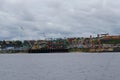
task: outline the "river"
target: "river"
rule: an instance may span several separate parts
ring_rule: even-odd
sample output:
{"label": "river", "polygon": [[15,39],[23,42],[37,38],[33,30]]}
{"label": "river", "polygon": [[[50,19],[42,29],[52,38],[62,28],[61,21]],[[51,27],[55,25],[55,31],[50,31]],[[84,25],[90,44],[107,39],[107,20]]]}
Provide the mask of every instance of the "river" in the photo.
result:
{"label": "river", "polygon": [[22,54],[24,53],[16,54],[0,54],[0,80],[120,80],[120,54],[119,52],[117,53],[53,53],[29,54]]}

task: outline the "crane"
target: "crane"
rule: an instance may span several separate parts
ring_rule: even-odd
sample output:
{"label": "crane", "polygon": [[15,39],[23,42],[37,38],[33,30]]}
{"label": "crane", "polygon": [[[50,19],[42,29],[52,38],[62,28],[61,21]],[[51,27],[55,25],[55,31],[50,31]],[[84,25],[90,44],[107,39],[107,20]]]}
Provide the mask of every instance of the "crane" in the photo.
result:
{"label": "crane", "polygon": [[[24,27],[19,25],[20,28],[22,32],[22,33],[26,34],[25,33]],[[28,41],[28,43],[30,47],[31,49],[33,45],[29,42],[31,41]]]}

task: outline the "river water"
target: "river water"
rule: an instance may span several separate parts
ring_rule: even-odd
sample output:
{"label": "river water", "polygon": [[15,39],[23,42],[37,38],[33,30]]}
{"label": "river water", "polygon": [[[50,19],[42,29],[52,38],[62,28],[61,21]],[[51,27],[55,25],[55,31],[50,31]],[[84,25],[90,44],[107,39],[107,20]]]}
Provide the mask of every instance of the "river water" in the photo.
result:
{"label": "river water", "polygon": [[43,53],[44,54],[24,54],[20,53],[22,54],[0,54],[0,80],[120,80],[120,53],[56,53],[50,54],[52,53],[47,54]]}

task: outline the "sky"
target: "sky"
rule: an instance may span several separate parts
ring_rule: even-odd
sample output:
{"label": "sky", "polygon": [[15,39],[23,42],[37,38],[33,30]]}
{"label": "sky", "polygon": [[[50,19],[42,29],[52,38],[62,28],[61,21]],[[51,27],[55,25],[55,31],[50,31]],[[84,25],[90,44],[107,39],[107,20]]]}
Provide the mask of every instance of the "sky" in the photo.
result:
{"label": "sky", "polygon": [[0,40],[21,40],[34,39],[53,38],[57,38],[62,37],[60,38],[71,37],[82,37],[91,35],[95,36],[94,35],[105,33],[108,33],[112,35],[120,35],[120,31],[119,33],[120,27],[120,2],[119,0],[113,1],[115,0],[0,0]]}

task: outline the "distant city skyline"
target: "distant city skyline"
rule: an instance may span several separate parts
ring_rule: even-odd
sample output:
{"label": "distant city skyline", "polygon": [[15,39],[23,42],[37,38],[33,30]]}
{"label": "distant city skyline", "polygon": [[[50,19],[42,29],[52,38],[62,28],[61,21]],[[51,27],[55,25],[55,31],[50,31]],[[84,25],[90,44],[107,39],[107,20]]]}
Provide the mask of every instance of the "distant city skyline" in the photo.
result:
{"label": "distant city skyline", "polygon": [[120,5],[120,1],[108,0],[61,0],[0,0],[0,32],[1,32],[0,36],[0,40],[22,40],[33,39],[52,38],[56,37],[54,38],[63,37],[61,38],[68,37],[81,37],[93,35],[93,36],[98,34],[107,33],[114,35],[120,35]]}

